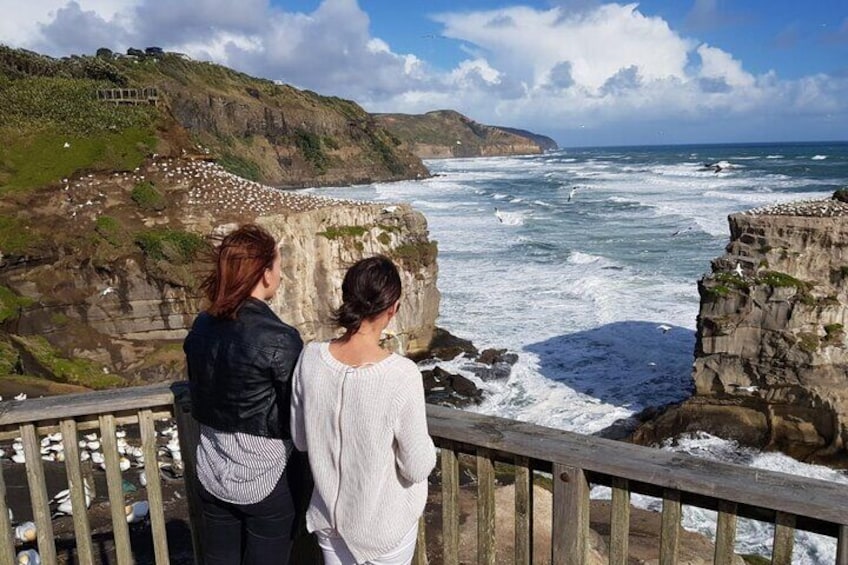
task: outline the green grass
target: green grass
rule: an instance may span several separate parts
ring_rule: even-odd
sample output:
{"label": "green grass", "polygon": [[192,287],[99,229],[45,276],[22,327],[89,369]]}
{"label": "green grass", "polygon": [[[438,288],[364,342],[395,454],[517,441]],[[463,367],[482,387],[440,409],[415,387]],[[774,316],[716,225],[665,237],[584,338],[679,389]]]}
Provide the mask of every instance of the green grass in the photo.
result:
{"label": "green grass", "polygon": [[0,250],[5,254],[22,254],[36,242],[33,235],[28,232],[24,223],[17,218],[5,216],[0,216]]}
{"label": "green grass", "polygon": [[144,181],[136,184],[131,193],[131,199],[143,210],[148,211],[163,211],[166,207],[165,197],[155,187],[151,181]]}
{"label": "green grass", "polygon": [[8,288],[0,285],[0,322],[3,322],[14,317],[18,314],[20,308],[25,308],[35,302],[30,298],[18,295]]}
{"label": "green grass", "polygon": [[231,154],[225,154],[216,162],[222,167],[229,172],[243,178],[254,181],[260,181],[261,174],[259,166],[251,160],[242,158]]}
{"label": "green grass", "polygon": [[190,264],[206,246],[205,240],[199,235],[183,231],[168,229],[156,229],[136,234],[135,242],[149,258],[156,260],[164,260],[176,264]]}
{"label": "green grass", "polygon": [[329,163],[329,159],[324,152],[322,146],[321,138],[317,135],[309,131],[301,129],[296,129],[294,139],[295,144],[304,156],[307,162],[311,164],[319,175],[325,173]]}
{"label": "green grass", "polygon": [[821,345],[821,340],[817,334],[806,332],[800,332],[798,335],[798,340],[797,342],[801,349],[809,353],[813,353],[817,351]]}
{"label": "green grass", "polygon": [[317,235],[322,236],[330,240],[333,240],[341,238],[354,238],[363,236],[368,230],[368,228],[361,226],[331,226],[322,232],[318,232]]}
{"label": "green grass", "polygon": [[113,217],[106,215],[100,215],[95,222],[95,231],[105,240],[114,247],[120,247],[126,243],[128,238],[125,230],[118,220]]}
{"label": "green grass", "polygon": [[41,366],[50,373],[57,382],[79,385],[94,389],[101,389],[114,388],[125,384],[124,378],[114,374],[104,373],[100,367],[92,361],[84,359],[68,359],[61,356],[49,343],[43,336],[14,336],[12,339],[22,346],[35,360]]}
{"label": "green grass", "polygon": [[774,271],[770,271],[757,277],[757,283],[768,285],[774,287],[793,287],[802,292],[810,290],[811,286],[810,284],[793,277],[787,274]]}
{"label": "green grass", "polygon": [[417,243],[401,245],[391,251],[391,257],[396,260],[402,263],[411,270],[416,271],[435,263],[438,249],[436,241],[425,241]]}
{"label": "green grass", "polygon": [[[131,170],[139,166],[155,145],[156,141],[155,133],[152,128],[133,127],[119,132],[102,132],[85,135],[62,132],[57,126],[47,129],[16,131],[6,128],[0,132],[4,142],[0,146],[0,193],[24,191],[43,186],[70,177],[80,170]],[[64,143],[71,145],[65,149]]]}

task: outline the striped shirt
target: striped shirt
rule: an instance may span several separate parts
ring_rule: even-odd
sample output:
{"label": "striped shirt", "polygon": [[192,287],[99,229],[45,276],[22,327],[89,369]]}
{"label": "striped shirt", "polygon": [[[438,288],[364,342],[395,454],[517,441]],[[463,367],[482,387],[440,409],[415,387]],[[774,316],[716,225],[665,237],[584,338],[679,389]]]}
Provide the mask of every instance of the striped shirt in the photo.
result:
{"label": "striped shirt", "polygon": [[241,505],[258,503],[269,495],[283,474],[292,445],[291,441],[236,432],[232,433],[222,432],[204,425],[200,425],[200,440],[197,450],[197,459],[196,470],[199,481],[208,492],[222,501]]}

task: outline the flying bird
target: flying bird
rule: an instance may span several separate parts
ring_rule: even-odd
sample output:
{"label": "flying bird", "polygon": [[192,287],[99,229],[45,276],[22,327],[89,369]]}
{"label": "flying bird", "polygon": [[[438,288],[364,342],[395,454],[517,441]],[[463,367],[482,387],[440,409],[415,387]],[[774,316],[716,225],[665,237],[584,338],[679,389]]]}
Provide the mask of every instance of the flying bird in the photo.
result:
{"label": "flying bird", "polygon": [[737,262],[734,271],[735,274],[741,278],[744,277],[744,272],[739,262]]}
{"label": "flying bird", "polygon": [[567,199],[568,202],[572,202],[571,201],[574,197],[578,188],[577,186],[576,186],[572,188]]}
{"label": "flying bird", "polygon": [[657,329],[661,330],[664,334],[669,332],[672,328],[671,326],[664,324],[660,324],[662,325],[657,326]]}

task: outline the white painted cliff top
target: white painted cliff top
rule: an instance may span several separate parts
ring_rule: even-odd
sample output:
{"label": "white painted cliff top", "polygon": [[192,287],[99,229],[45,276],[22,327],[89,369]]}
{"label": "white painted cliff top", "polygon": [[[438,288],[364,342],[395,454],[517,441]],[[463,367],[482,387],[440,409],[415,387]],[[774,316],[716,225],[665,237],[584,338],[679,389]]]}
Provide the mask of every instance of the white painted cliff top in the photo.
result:
{"label": "white painted cliff top", "polygon": [[763,206],[740,212],[745,215],[786,215],[816,217],[833,217],[848,216],[848,203],[828,198],[780,203],[767,206]]}

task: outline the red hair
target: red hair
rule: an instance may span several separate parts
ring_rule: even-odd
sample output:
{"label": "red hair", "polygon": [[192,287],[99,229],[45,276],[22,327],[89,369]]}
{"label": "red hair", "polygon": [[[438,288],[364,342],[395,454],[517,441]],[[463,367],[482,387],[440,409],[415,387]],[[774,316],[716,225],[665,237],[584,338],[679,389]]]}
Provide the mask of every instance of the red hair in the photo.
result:
{"label": "red hair", "polygon": [[225,236],[214,252],[215,267],[201,284],[201,289],[210,303],[207,312],[216,317],[234,319],[243,303],[247,300],[262,277],[265,270],[272,267],[277,250],[277,244],[273,236],[266,229],[254,224],[247,224]]}

